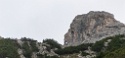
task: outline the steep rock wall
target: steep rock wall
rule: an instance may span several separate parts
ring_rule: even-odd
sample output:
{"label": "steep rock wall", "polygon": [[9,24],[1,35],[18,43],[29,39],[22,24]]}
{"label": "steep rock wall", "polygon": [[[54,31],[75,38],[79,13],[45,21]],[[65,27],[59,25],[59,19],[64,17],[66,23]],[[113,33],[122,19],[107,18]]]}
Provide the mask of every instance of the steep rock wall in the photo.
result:
{"label": "steep rock wall", "polygon": [[119,22],[120,21],[115,20],[114,15],[107,12],[101,11],[90,11],[89,13],[81,15],[77,15],[74,19],[72,23],[70,24],[70,28],[66,34],[65,35],[64,41],[64,45],[69,46],[80,45],[78,44],[85,43],[93,43],[97,41],[102,39],[103,38],[114,35],[119,34],[124,34],[125,32],[125,26],[124,24]]}

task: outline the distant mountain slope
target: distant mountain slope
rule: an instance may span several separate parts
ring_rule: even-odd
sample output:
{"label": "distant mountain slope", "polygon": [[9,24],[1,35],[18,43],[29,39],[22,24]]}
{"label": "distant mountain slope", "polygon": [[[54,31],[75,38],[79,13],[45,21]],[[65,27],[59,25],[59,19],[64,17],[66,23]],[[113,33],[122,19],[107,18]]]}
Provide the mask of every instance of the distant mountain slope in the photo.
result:
{"label": "distant mountain slope", "polygon": [[64,42],[65,46],[71,46],[78,45],[84,43],[93,43],[102,39],[103,38],[110,36],[116,35],[119,34],[124,34],[125,32],[125,26],[124,24],[119,22],[120,21],[115,20],[114,15],[107,12],[101,11],[90,11],[89,13],[81,15],[76,16],[70,26],[70,28],[66,34],[65,33],[65,37]]}

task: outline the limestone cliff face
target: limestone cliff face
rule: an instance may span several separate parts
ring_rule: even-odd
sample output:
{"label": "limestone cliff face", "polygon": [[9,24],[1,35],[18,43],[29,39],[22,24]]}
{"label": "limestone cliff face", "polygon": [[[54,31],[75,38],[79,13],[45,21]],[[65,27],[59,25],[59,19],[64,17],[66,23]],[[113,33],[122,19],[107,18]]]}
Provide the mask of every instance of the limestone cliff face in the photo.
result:
{"label": "limestone cliff face", "polygon": [[119,22],[120,21],[115,20],[114,15],[107,12],[101,11],[102,12],[98,11],[90,11],[89,13],[81,15],[76,16],[70,26],[70,28],[66,34],[65,33],[64,45],[71,46],[71,45],[75,46],[73,45],[78,45],[82,43],[93,43],[97,41],[103,39],[101,38],[105,38],[105,37],[114,35],[119,34],[124,34],[125,32],[125,26],[124,24]]}

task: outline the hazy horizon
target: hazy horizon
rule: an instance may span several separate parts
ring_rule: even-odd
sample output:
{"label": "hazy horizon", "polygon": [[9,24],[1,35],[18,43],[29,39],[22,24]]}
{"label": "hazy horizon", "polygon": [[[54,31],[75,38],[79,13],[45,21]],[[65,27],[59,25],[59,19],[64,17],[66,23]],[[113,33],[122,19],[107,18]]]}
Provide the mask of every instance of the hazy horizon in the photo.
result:
{"label": "hazy horizon", "polygon": [[0,36],[5,37],[16,38],[27,37],[32,38],[36,40],[41,41],[44,39],[48,38],[52,38],[56,40],[60,43],[63,44],[64,36],[64,34],[68,31],[70,24],[74,18],[76,16],[81,14],[85,14],[89,12],[90,11],[105,11],[114,14],[115,19],[123,23],[125,23],[125,15],[124,17],[125,11],[125,1],[123,0],[0,0],[0,32]]}

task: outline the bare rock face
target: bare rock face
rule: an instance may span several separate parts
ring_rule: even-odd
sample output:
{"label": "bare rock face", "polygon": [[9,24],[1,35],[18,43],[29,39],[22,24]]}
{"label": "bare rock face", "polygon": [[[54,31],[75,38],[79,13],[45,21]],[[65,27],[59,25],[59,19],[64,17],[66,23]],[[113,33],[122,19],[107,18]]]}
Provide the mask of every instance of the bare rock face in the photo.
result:
{"label": "bare rock face", "polygon": [[64,45],[69,46],[73,46],[78,45],[82,43],[94,43],[99,40],[101,40],[101,39],[106,37],[115,35],[120,34],[124,34],[125,32],[125,26],[124,24],[119,22],[120,21],[115,20],[114,15],[107,12],[101,11],[90,11],[89,13],[81,15],[76,16],[70,26],[70,28],[66,34],[65,33]]}

